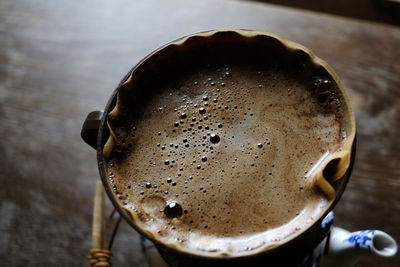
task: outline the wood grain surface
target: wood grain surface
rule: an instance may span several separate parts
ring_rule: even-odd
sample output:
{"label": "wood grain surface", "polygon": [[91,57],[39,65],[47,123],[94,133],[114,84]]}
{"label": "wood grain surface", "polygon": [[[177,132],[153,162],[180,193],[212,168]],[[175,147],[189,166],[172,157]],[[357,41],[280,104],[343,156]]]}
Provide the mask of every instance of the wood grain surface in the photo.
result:
{"label": "wood grain surface", "polygon": [[[237,28],[256,29],[271,32],[307,46],[336,70],[348,90],[356,116],[358,128],[358,145],[354,172],[347,189],[335,210],[336,214],[335,223],[350,230],[374,228],[385,230],[400,242],[400,28],[363,22],[252,2],[211,0],[196,1],[162,0],[135,1],[121,0],[114,1],[2,0],[0,6],[0,256],[1,266],[89,266],[86,257],[91,246],[91,222],[95,181],[98,177],[95,152],[80,139],[81,126],[88,112],[103,108],[113,89],[130,68],[151,51],[172,40],[191,33],[218,28]],[[147,266],[138,243],[138,234],[123,222],[114,242],[114,266]],[[389,259],[366,257],[360,261],[359,266],[400,266],[400,255]],[[107,213],[112,210],[108,201]],[[116,222],[107,219],[109,226]]]}

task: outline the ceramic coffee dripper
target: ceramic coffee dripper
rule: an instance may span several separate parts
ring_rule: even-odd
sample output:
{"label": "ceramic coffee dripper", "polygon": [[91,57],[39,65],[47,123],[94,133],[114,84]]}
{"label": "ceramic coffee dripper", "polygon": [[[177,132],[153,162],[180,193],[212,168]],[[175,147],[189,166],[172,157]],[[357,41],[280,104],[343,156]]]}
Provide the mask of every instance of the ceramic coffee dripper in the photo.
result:
{"label": "ceramic coffee dripper", "polygon": [[[359,255],[365,253],[374,253],[380,256],[389,257],[394,255],[397,251],[397,246],[394,240],[387,234],[377,230],[369,230],[351,233],[339,228],[332,227],[333,217],[333,209],[343,193],[351,173],[355,156],[356,138],[356,131],[355,120],[350,101],[344,88],[338,77],[329,65],[314,55],[311,51],[304,47],[275,35],[257,31],[239,30],[218,30],[194,34],[172,42],[158,49],[146,57],[134,67],[128,73],[113,92],[104,110],[91,112],[87,117],[82,128],[82,138],[90,145],[97,150],[97,157],[100,176],[107,194],[117,210],[126,221],[141,234],[153,242],[160,254],[170,266],[176,266],[287,266],[318,266],[321,262],[326,266],[351,266],[355,264]],[[171,60],[171,55],[177,54],[184,58],[185,53],[193,53],[193,49],[206,50],[209,45],[220,44],[232,44],[233,51],[236,44],[244,43],[248,46],[261,47],[267,51],[272,48],[289,53],[303,62],[308,62],[298,67],[305,68],[308,63],[318,67],[323,73],[337,84],[341,93],[340,100],[343,111],[344,126],[347,138],[342,150],[330,156],[321,159],[308,174],[329,199],[329,203],[323,213],[311,223],[309,227],[301,230],[287,239],[263,246],[256,249],[235,254],[225,251],[210,252],[190,250],[177,243],[166,242],[156,233],[145,228],[133,211],[125,208],[112,189],[106,174],[107,170],[104,154],[111,149],[118,141],[107,123],[108,117],[117,115],[119,111],[118,102],[122,101],[127,90],[141,90],[134,87],[134,81],[139,78],[148,77],[145,73],[151,73],[153,67],[163,61]]]}

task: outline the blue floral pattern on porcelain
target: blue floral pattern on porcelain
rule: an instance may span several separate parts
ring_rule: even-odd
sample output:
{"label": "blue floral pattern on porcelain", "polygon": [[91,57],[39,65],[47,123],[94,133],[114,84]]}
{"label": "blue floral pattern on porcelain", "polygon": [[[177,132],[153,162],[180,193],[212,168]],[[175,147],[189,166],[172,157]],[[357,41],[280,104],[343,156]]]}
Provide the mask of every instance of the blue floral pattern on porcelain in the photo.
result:
{"label": "blue floral pattern on porcelain", "polygon": [[325,233],[329,232],[333,223],[334,219],[334,212],[332,211],[330,211],[327,215],[322,221],[321,224],[321,228]]}
{"label": "blue floral pattern on porcelain", "polygon": [[375,234],[375,230],[365,230],[361,231],[355,232],[346,239],[342,241],[344,242],[348,242],[354,244],[355,247],[364,247],[370,250],[373,237]]}

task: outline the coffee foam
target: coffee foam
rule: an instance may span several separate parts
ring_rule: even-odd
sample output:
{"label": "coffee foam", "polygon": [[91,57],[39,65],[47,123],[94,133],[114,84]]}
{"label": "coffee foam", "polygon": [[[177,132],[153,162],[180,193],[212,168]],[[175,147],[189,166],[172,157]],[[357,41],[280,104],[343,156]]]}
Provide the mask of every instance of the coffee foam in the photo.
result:
{"label": "coffee foam", "polygon": [[132,106],[125,102],[120,120],[114,118],[109,123],[113,128],[114,138],[117,144],[107,158],[109,179],[115,193],[126,207],[134,211],[145,228],[157,233],[166,241],[179,243],[186,248],[203,251],[228,251],[237,253],[286,239],[310,225],[325,209],[329,201],[307,174],[322,157],[341,150],[345,138],[337,85],[331,80],[306,73],[300,74],[284,67],[285,63],[270,62],[262,64],[245,61],[231,62],[227,65],[217,62],[182,71],[185,75],[170,74],[173,78],[145,86],[144,91],[154,91],[151,95],[143,94],[131,99]]}

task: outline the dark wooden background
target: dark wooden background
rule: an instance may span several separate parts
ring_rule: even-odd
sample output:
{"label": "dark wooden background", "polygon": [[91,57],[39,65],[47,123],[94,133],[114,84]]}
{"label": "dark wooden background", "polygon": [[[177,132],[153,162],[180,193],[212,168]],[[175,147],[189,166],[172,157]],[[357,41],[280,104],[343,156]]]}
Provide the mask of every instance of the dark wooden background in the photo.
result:
{"label": "dark wooden background", "polygon": [[[119,1],[2,0],[0,4],[0,261],[2,266],[88,266],[86,257],[91,245],[91,229],[92,201],[95,181],[98,177],[95,152],[80,139],[81,124],[88,112],[103,108],[113,89],[130,68],[148,53],[165,43],[190,33],[218,28],[243,28],[269,31],[307,46],[331,65],[337,72],[347,88],[356,114],[359,138],[354,172],[345,194],[336,209],[336,224],[351,230],[370,228],[383,229],[400,242],[400,28],[376,24],[251,2],[237,1],[183,1],[175,0]],[[138,234],[123,222],[114,244],[114,266],[146,266],[138,244]],[[389,259],[367,257],[362,259],[359,266],[400,266],[400,256]]]}
{"label": "dark wooden background", "polygon": [[349,17],[354,18],[367,20],[400,26],[400,0],[322,0],[324,1],[313,0],[252,0],[257,1],[264,2],[310,10]]}

